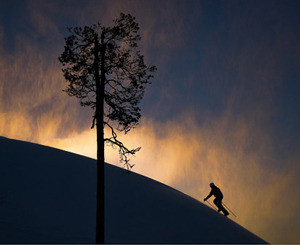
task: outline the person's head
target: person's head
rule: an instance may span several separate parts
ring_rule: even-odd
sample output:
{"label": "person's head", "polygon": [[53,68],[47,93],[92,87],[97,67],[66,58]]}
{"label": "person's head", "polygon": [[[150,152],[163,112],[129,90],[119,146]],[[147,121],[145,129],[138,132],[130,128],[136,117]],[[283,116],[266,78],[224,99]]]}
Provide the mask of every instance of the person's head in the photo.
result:
{"label": "person's head", "polygon": [[213,188],[215,186],[214,183],[210,183],[210,187]]}

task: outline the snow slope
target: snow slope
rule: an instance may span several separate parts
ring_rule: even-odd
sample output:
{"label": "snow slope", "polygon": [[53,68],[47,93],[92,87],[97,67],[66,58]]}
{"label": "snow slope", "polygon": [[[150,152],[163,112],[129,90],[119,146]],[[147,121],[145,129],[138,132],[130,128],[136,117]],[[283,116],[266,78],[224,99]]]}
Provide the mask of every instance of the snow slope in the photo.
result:
{"label": "snow slope", "polygon": [[[96,176],[96,160],[52,148],[30,143],[0,137],[0,243],[94,243],[95,232]],[[107,164],[106,169],[106,242],[111,243],[266,243],[264,241],[242,227],[198,201],[176,190],[158,182],[132,172],[128,173],[123,169]]]}

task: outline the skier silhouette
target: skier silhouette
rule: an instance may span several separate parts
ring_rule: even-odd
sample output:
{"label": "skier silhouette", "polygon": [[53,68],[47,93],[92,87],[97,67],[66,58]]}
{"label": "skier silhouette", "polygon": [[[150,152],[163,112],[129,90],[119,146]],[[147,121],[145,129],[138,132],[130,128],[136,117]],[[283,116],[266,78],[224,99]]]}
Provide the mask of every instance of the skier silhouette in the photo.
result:
{"label": "skier silhouette", "polygon": [[218,212],[222,211],[224,214],[224,216],[228,216],[229,214],[229,213],[224,207],[222,204],[223,195],[221,191],[218,187],[213,184],[215,183],[210,183],[211,191],[207,197],[203,200],[205,201],[207,200],[213,195],[215,196],[214,203],[218,208]]}

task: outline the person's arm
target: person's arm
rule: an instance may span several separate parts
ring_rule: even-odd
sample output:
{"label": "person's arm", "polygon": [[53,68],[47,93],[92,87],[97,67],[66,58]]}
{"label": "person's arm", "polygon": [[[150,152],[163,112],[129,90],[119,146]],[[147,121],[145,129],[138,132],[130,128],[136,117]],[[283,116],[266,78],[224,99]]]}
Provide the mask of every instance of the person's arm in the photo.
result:
{"label": "person's arm", "polygon": [[208,196],[204,199],[204,201],[208,200],[213,194],[213,193],[212,189]]}

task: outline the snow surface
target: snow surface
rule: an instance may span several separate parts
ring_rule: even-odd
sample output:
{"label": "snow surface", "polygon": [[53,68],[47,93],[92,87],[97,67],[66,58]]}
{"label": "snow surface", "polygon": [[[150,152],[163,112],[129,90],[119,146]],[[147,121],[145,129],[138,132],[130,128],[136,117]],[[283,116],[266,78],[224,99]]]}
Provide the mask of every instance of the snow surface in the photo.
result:
{"label": "snow surface", "polygon": [[[95,233],[96,193],[96,160],[60,150],[35,144],[0,137],[0,243],[94,243]],[[168,186],[138,174],[107,164],[106,169],[106,231],[106,243],[262,243],[266,242],[237,224],[198,201]]]}

